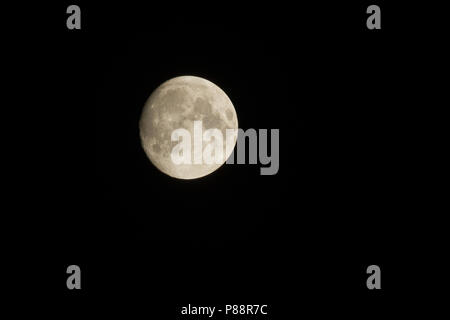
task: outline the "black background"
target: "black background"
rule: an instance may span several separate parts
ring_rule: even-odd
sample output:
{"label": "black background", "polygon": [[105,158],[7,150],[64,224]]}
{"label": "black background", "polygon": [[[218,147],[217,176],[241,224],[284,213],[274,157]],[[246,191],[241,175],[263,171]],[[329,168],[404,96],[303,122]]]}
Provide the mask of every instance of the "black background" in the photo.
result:
{"label": "black background", "polygon": [[[53,161],[45,164],[50,202],[46,215],[51,232],[45,235],[47,255],[43,262],[48,271],[46,287],[63,315],[116,315],[178,319],[181,305],[269,304],[272,320],[311,314],[318,316],[343,315],[354,318],[377,317],[399,302],[398,297],[405,294],[405,263],[412,245],[408,234],[405,204],[412,202],[410,164],[406,151],[412,140],[407,129],[410,110],[403,100],[413,86],[410,29],[399,18],[405,10],[381,1],[382,30],[366,30],[367,3],[265,4],[172,4],[90,3],[78,0],[82,13],[82,30],[67,30],[65,10],[70,3],[60,3],[47,10],[52,37],[45,53],[46,85],[54,98],[48,109],[48,151]],[[276,176],[260,176],[260,165],[226,165],[207,177],[190,181],[172,179],[153,167],[140,147],[138,121],[144,103],[154,89],[165,80],[181,75],[193,75],[203,77],[215,83],[227,93],[236,108],[240,128],[280,129],[280,169]],[[66,286],[66,267],[72,264],[80,265],[82,272],[82,291],[68,290]],[[372,264],[380,265],[382,272],[382,290],[368,290],[366,268]]]}

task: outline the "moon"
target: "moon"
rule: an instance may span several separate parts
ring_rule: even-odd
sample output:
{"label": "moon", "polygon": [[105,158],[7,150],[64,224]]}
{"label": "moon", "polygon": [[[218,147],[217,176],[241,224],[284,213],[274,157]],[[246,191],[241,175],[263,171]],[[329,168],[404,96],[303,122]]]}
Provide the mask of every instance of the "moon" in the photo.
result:
{"label": "moon", "polygon": [[[172,177],[180,179],[196,179],[207,175],[215,171],[227,160],[236,144],[237,134],[236,130],[231,139],[226,139],[226,129],[234,129],[238,129],[238,121],[236,111],[229,97],[217,85],[203,78],[192,76],[180,76],[169,80],[163,83],[150,95],[143,108],[139,123],[140,138],[142,146],[147,156],[154,166],[162,172]],[[204,163],[198,164],[176,164],[172,161],[171,154],[173,147],[180,142],[171,140],[172,131],[181,127],[188,130],[191,135],[191,145],[193,145],[194,129],[194,121],[202,120],[202,132],[208,129],[217,128],[222,132],[223,137],[224,157],[221,163],[208,164]],[[190,159],[194,159],[193,147]],[[203,150],[207,144],[203,143]]]}

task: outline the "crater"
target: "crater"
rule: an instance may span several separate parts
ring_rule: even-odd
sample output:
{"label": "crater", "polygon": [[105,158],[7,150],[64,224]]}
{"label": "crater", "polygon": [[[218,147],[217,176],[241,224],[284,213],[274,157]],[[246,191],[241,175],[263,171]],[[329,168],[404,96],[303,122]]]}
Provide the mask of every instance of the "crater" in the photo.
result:
{"label": "crater", "polygon": [[159,145],[160,144],[153,144],[152,147],[153,152],[157,153],[158,154],[160,153],[161,149]]}
{"label": "crater", "polygon": [[233,112],[230,110],[226,110],[226,116],[229,121],[233,120]]}
{"label": "crater", "polygon": [[202,114],[207,115],[211,114],[211,110],[212,110],[210,103],[206,100],[202,98],[198,98],[195,100],[194,107],[194,113],[198,114],[198,113]]}
{"label": "crater", "polygon": [[165,114],[181,114],[185,110],[184,105],[187,99],[187,93],[185,89],[178,88],[174,89],[170,89],[160,98],[159,105],[159,109],[160,115]]}

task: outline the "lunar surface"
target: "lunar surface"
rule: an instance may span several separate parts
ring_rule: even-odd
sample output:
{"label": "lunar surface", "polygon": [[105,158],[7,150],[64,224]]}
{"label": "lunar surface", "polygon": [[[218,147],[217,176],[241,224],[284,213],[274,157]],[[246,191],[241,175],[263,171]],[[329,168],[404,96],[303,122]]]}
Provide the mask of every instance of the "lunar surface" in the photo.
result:
{"label": "lunar surface", "polygon": [[[181,76],[169,80],[160,85],[151,95],[144,106],[139,123],[141,143],[146,154],[152,163],[162,172],[172,177],[182,179],[196,179],[209,174],[218,169],[229,157],[236,143],[237,133],[230,139],[226,139],[226,129],[238,129],[238,122],[236,112],[230,99],[217,85],[205,79],[192,76]],[[223,159],[222,163],[181,164],[176,164],[172,161],[171,154],[172,150],[180,142],[171,140],[171,133],[176,129],[183,128],[189,131],[192,138],[191,145],[194,146],[194,121],[202,120],[202,132],[212,128],[218,128],[223,134]],[[190,158],[194,159],[194,147]],[[203,142],[203,150],[208,143]]]}

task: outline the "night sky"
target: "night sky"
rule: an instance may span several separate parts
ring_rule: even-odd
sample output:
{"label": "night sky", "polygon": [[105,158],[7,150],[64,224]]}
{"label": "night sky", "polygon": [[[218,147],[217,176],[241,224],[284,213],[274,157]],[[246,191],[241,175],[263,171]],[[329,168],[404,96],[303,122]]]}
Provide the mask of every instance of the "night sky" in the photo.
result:
{"label": "night sky", "polygon": [[[47,212],[53,234],[48,236],[49,257],[44,264],[57,277],[49,282],[48,288],[59,305],[78,314],[179,319],[179,307],[186,304],[268,303],[271,307],[271,319],[299,318],[304,311],[317,316],[344,315],[357,319],[382,315],[393,303],[405,280],[396,276],[403,268],[399,262],[405,252],[405,236],[398,236],[405,220],[404,203],[410,200],[408,191],[409,167],[405,151],[411,142],[401,124],[407,117],[407,105],[402,103],[409,84],[411,71],[405,29],[394,17],[402,11],[382,1],[382,30],[367,30],[366,25],[368,3],[353,4],[325,3],[291,5],[279,4],[233,5],[229,3],[198,5],[109,3],[100,5],[78,0],[82,13],[82,30],[68,30],[65,25],[67,3],[60,3],[47,13],[54,17],[45,23],[55,25],[46,65],[50,89],[56,96],[50,119],[59,134],[51,134],[53,162],[49,164],[52,200]],[[275,176],[260,176],[261,164],[226,165],[204,178],[193,180],[174,179],[157,170],[149,161],[140,144],[138,121],[145,102],[154,89],[167,79],[182,75],[200,76],[215,83],[230,97],[236,110],[240,129],[280,129],[280,168]],[[71,264],[80,265],[82,272],[82,291],[69,291],[65,286],[65,268]],[[382,272],[382,291],[369,291],[366,287],[366,267],[372,264],[380,265]]]}

